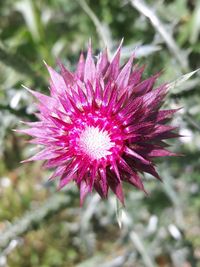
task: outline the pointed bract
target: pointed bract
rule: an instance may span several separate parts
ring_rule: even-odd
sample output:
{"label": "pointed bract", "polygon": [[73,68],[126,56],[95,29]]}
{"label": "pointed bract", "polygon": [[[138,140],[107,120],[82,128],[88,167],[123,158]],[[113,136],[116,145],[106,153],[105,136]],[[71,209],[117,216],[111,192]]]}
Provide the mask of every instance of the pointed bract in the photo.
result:
{"label": "pointed bract", "polygon": [[95,78],[95,76],[96,70],[95,65],[92,54],[92,48],[91,43],[89,43],[87,55],[85,63],[84,74],[84,82],[86,82],[90,81],[92,84]]}
{"label": "pointed bract", "polygon": [[61,73],[67,87],[72,86],[73,86],[73,85],[75,81],[72,73],[59,61],[58,62],[59,66],[61,70]]}
{"label": "pointed bract", "polygon": [[82,81],[84,76],[85,64],[85,59],[83,53],[81,53],[80,56],[76,71],[75,73],[77,77],[78,78]]}
{"label": "pointed bract", "polygon": [[126,90],[128,85],[129,80],[132,67],[133,60],[134,58],[134,53],[130,58],[129,60],[124,67],[123,67],[116,80],[116,84],[119,92],[119,97],[121,97]]}
{"label": "pointed bract", "polygon": [[122,40],[112,60],[110,64],[107,69],[105,76],[105,78],[110,78],[108,79],[114,80],[116,79],[119,73],[120,65],[120,57],[121,49],[123,41],[124,40]]}

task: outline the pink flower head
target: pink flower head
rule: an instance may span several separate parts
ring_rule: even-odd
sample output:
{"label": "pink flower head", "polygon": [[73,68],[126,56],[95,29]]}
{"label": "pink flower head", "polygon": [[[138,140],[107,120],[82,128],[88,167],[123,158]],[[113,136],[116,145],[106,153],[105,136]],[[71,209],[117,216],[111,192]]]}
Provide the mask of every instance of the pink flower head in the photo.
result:
{"label": "pink flower head", "polygon": [[122,182],[127,182],[142,190],[145,190],[139,173],[148,173],[160,179],[152,159],[158,157],[176,155],[165,149],[164,139],[177,137],[178,135],[172,132],[174,127],[164,124],[177,110],[159,110],[167,93],[167,85],[162,85],[154,89],[154,84],[159,75],[157,74],[145,80],[141,79],[144,67],[132,66],[133,55],[124,66],[120,68],[120,58],[121,44],[110,63],[108,59],[106,50],[98,56],[96,64],[93,59],[91,43],[89,45],[86,58],[81,54],[75,73],[70,72],[66,67],[59,63],[61,74],[57,73],[54,69],[47,65],[50,76],[50,97],[37,92],[29,90],[38,100],[38,111],[37,116],[40,121],[25,123],[31,128],[20,131],[34,137],[30,142],[42,145],[46,147],[37,154],[26,161],[39,160],[46,160],[45,167],[56,169],[51,178],[60,177],[59,189],[63,187],[71,181],[75,182],[80,190],[80,199],[82,204],[86,195],[94,188],[102,198],[107,198],[109,187],[123,204],[124,201]]}

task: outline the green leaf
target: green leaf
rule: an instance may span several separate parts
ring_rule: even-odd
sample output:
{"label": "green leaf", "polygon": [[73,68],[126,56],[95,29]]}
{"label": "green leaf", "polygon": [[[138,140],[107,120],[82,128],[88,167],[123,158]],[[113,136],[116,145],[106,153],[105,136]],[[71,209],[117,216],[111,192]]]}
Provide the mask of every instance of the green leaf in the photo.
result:
{"label": "green leaf", "polygon": [[170,91],[168,92],[173,93],[179,93],[181,90],[180,86],[189,79],[200,70],[200,68],[197,69],[197,70],[190,72],[184,75],[183,75],[174,81],[168,84],[168,88]]}

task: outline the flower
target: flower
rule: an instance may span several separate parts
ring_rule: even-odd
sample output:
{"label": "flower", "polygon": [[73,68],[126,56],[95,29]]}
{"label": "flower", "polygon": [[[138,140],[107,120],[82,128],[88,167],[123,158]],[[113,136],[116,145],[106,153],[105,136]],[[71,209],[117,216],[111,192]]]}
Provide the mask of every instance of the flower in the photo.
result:
{"label": "flower", "polygon": [[61,74],[46,64],[50,77],[50,96],[28,89],[39,101],[37,107],[39,111],[36,115],[39,121],[25,123],[31,128],[19,130],[24,133],[35,137],[29,142],[45,146],[41,151],[26,161],[39,160],[46,160],[45,168],[56,168],[50,179],[60,177],[59,188],[63,187],[73,180],[80,190],[80,198],[81,204],[88,193],[95,189],[103,199],[107,197],[109,188],[113,191],[123,204],[124,200],[122,182],[126,182],[144,191],[143,183],[139,173],[148,173],[160,179],[153,161],[155,157],[171,156],[176,155],[165,149],[167,144],[162,140],[179,136],[172,131],[176,128],[165,124],[177,110],[160,110],[167,92],[167,85],[162,85],[154,89],[154,84],[160,73],[142,81],[143,67],[133,66],[134,54],[124,66],[120,68],[120,59],[121,43],[110,63],[106,51],[99,54],[95,64],[92,54],[92,47],[89,43],[86,59],[82,53],[75,72],[70,72],[63,64],[59,62]]}

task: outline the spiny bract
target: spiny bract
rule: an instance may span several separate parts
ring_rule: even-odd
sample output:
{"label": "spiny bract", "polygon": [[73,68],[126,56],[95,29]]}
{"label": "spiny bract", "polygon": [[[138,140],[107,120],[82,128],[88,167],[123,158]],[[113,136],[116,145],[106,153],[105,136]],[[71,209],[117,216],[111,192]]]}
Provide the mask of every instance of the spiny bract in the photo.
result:
{"label": "spiny bract", "polygon": [[133,55],[124,66],[120,68],[120,59],[121,43],[110,63],[106,50],[98,56],[96,64],[93,59],[91,43],[89,44],[86,58],[81,54],[75,73],[70,72],[63,64],[59,63],[61,75],[47,65],[50,76],[50,97],[34,91],[29,90],[39,101],[37,107],[39,111],[36,115],[40,121],[26,123],[30,128],[19,131],[35,137],[29,142],[45,146],[43,150],[26,161],[37,160],[46,160],[45,167],[50,168],[56,168],[51,178],[60,177],[59,189],[73,180],[80,190],[80,200],[82,204],[86,195],[94,188],[103,199],[107,197],[110,187],[123,204],[124,200],[122,182],[127,182],[144,191],[142,180],[138,173],[149,173],[160,180],[159,176],[154,167],[153,158],[158,157],[176,155],[165,149],[166,144],[162,140],[179,136],[172,132],[175,128],[164,124],[177,110],[159,110],[167,93],[167,85],[162,85],[154,89],[154,84],[159,75],[159,73],[145,80],[141,78],[145,67],[132,66]]}

